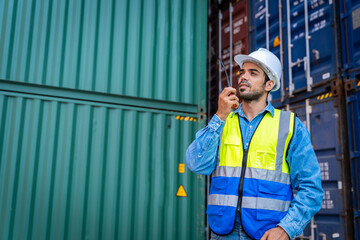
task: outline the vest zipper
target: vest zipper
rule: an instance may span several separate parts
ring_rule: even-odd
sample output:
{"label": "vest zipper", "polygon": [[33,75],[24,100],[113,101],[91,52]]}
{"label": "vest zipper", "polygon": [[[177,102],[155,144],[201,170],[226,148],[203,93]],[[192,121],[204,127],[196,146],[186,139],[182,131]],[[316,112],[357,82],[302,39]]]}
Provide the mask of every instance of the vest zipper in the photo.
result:
{"label": "vest zipper", "polygon": [[[238,190],[238,194],[239,196],[237,206],[237,211],[241,211],[242,198],[243,192],[244,181],[246,168],[248,155],[248,151],[250,148],[250,144],[253,137],[258,127],[261,123],[264,117],[267,113],[265,113],[260,120],[250,139],[249,144],[247,150],[245,150],[244,144],[244,140],[242,137],[242,133],[241,129],[240,120],[238,121],[240,130],[240,136],[242,140],[242,144],[243,156],[241,173]],[[240,218],[241,220],[241,216],[240,214]]]}
{"label": "vest zipper", "polygon": [[243,149],[243,157],[241,173],[239,184],[238,191],[238,196],[237,211],[240,211],[241,209],[242,200],[243,190],[244,181],[246,168],[247,160],[248,151]]}

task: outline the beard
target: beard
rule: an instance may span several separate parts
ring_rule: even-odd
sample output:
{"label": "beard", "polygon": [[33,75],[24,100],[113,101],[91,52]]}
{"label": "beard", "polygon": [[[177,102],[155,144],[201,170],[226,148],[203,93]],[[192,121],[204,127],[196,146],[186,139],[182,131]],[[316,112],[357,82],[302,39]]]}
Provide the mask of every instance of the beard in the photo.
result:
{"label": "beard", "polygon": [[[245,92],[245,89],[240,89],[240,86],[239,89],[239,94],[240,98],[244,100],[245,102],[256,101],[260,99],[266,92],[265,90],[265,86],[262,87],[264,88],[254,90],[250,92]],[[250,83],[246,83],[248,86],[251,91],[251,85]]]}

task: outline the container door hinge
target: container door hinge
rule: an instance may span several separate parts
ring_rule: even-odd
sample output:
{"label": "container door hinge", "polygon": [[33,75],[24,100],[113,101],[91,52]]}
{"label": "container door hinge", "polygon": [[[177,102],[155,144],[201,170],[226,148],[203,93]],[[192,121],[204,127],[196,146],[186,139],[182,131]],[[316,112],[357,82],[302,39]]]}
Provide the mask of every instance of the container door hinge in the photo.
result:
{"label": "container door hinge", "polygon": [[334,97],[336,97],[340,95],[341,93],[342,80],[340,79],[336,79],[332,81],[331,84],[331,92]]}
{"label": "container door hinge", "polygon": [[345,88],[346,92],[348,92],[352,91],[358,86],[360,86],[360,81],[357,82],[356,80],[347,80],[343,83],[345,84]]}

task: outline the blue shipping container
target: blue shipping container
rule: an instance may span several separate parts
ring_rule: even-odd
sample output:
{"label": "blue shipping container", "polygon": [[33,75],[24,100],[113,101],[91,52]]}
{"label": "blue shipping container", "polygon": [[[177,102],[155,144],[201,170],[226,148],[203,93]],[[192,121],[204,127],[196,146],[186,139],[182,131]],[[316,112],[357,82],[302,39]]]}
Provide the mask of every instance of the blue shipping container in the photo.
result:
{"label": "blue shipping container", "polygon": [[[259,48],[268,48],[272,52],[281,60],[280,52],[281,48],[280,43],[281,35],[279,25],[279,6],[276,4],[268,4],[268,10],[266,11],[266,5],[265,1],[261,0],[254,1],[250,1],[250,52],[257,50]],[[281,90],[271,93],[271,101],[276,101],[280,100],[281,96]],[[268,15],[266,13],[268,11]],[[284,76],[282,79],[284,80]]]}
{"label": "blue shipping container", "polygon": [[[309,99],[304,102],[290,106],[291,111],[295,112],[306,126],[306,119],[310,120],[310,129],[311,139],[316,155],[318,159],[321,171],[322,185],[325,193],[321,210],[315,215],[314,220],[317,227],[315,230],[315,239],[324,239],[324,235],[328,239],[348,239],[347,227],[344,214],[346,210],[346,205],[344,199],[344,193],[346,190],[343,184],[343,170],[344,166],[338,156],[342,156],[339,132],[340,132],[339,115],[339,110],[334,99],[328,93],[315,98]],[[311,236],[310,223],[304,231],[304,236]],[[305,105],[308,100],[308,106]]]}
{"label": "blue shipping container", "polygon": [[[351,164],[352,178],[353,197],[354,213],[355,218],[354,219],[354,225],[355,231],[357,238],[355,239],[360,239],[360,218],[359,220],[360,212],[360,175],[359,177],[360,169],[360,109],[360,91],[348,97],[347,98],[348,121],[349,131],[349,139]],[[360,88],[358,86],[358,91]]]}
{"label": "blue shipping container", "polygon": [[[283,64],[283,96],[288,95],[292,95],[297,92],[305,90],[311,90],[311,88],[336,77],[339,63],[337,53],[340,46],[337,46],[336,35],[336,24],[334,12],[335,7],[333,1],[325,1],[321,0],[307,1],[307,13],[305,13],[305,0],[289,1],[282,0],[277,4],[269,3],[268,10],[266,8],[266,2],[262,0],[256,0],[250,5],[251,11],[250,34],[251,38],[250,45],[251,52],[261,47],[267,48],[279,57]],[[272,93],[271,101],[276,102],[281,101],[281,91],[282,90]],[[307,31],[309,36],[308,47],[307,52],[306,35]],[[306,71],[310,67],[309,80],[308,84]],[[281,47],[285,53],[281,56]],[[308,53],[309,64],[306,64],[307,60]]]}
{"label": "blue shipping container", "polygon": [[[329,80],[335,77],[337,72],[337,48],[335,38],[335,29],[336,25],[334,21],[334,5],[333,1],[313,0],[315,1],[307,1],[307,13],[309,41],[310,74],[313,84],[317,84],[323,81]],[[287,36],[289,34],[290,41],[287,45],[287,49],[284,50],[288,52],[288,55],[291,50],[291,63],[294,64],[292,68],[292,80],[293,86],[290,85],[294,91],[305,88],[307,86],[304,62],[300,62],[306,55],[306,16],[304,7],[305,1],[301,0],[299,1],[291,1],[289,8],[290,9],[288,25],[290,24],[290,33],[286,31]],[[286,62],[286,68],[290,68],[290,63]],[[289,81],[291,80],[289,75]]]}
{"label": "blue shipping container", "polygon": [[[348,78],[354,79],[356,75],[360,75],[360,0],[343,0],[340,5],[341,17],[341,32],[342,36],[343,60],[343,65],[345,73]],[[360,77],[357,76],[358,80]]]}

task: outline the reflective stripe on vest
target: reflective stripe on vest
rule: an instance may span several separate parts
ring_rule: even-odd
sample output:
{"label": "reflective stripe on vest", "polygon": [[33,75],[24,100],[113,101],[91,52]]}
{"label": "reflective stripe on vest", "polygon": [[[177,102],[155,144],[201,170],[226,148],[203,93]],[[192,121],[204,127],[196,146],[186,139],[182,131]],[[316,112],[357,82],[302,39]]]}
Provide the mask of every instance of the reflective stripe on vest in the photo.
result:
{"label": "reflective stripe on vest", "polygon": [[[291,201],[284,201],[275,199],[263,198],[247,197],[243,197],[242,204],[242,208],[259,209],[276,211],[280,211],[283,212],[287,211],[290,205]],[[227,195],[211,194],[213,195],[209,195],[208,202],[209,205],[213,205],[226,206],[236,207],[237,206],[238,196],[231,195]]]}
{"label": "reflective stripe on vest", "polygon": [[[250,171],[246,171],[245,174],[245,178],[254,178],[264,180],[272,179],[277,178],[277,182],[286,184],[290,184],[290,181],[289,174],[282,172],[277,172],[270,170],[264,169],[254,168]],[[221,166],[217,166],[213,174],[213,176],[217,176],[232,177],[240,176],[242,167],[233,167]]]}
{"label": "reflective stripe on vest", "polygon": [[290,171],[286,159],[286,153],[293,134],[294,122],[295,118],[293,113],[281,111],[275,109],[273,117],[268,111],[255,130],[248,149],[245,175],[241,176],[243,157],[244,157],[243,142],[240,129],[239,118],[237,114],[230,114],[227,120],[221,136],[220,145],[220,152],[217,166],[212,175],[212,181],[210,191],[208,198],[208,207],[209,225],[214,232],[223,235],[231,233],[235,220],[235,213],[239,198],[240,178],[244,178],[243,190],[240,194],[242,194],[241,213],[242,224],[244,229],[252,238],[259,239],[265,231],[275,226],[286,214],[292,199],[292,191],[290,185]]}

